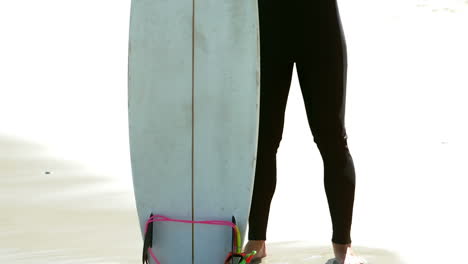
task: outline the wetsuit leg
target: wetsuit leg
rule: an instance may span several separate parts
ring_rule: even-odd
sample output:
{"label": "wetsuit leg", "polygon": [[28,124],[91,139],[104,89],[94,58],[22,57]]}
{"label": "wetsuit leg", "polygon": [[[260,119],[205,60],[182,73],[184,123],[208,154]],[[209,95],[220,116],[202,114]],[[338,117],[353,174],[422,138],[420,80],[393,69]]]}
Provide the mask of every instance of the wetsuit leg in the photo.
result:
{"label": "wetsuit leg", "polygon": [[249,221],[249,240],[266,240],[266,232],[270,207],[276,184],[276,153],[282,136],[285,108],[291,80],[293,65],[295,60],[310,128],[322,157],[324,166],[324,181],[333,227],[332,241],[341,244],[351,243],[350,232],[354,198],[355,180],[354,165],[347,145],[344,121],[346,78],[347,63],[345,42],[335,0],[292,0],[287,2],[275,0],[258,0],[260,21],[261,85],[259,135],[255,179]]}
{"label": "wetsuit leg", "polygon": [[288,20],[280,13],[284,8],[284,1],[272,0],[259,0],[260,44],[260,58],[260,110],[257,155],[255,174],[254,187],[249,218],[249,240],[266,240],[266,232],[271,201],[275,190],[276,182],[276,154],[282,136],[285,110],[292,76],[293,64],[288,32]]}
{"label": "wetsuit leg", "polygon": [[324,170],[324,182],[333,228],[332,242],[340,244],[351,243],[350,233],[351,229],[355,187],[355,170],[352,158],[347,143],[347,136],[345,126],[345,106],[346,92],[347,58],[346,44],[337,6],[336,0],[323,0],[309,1],[303,0],[301,8],[296,11],[299,15],[297,26],[301,28],[294,42],[297,46],[296,67],[310,128],[323,160]]}

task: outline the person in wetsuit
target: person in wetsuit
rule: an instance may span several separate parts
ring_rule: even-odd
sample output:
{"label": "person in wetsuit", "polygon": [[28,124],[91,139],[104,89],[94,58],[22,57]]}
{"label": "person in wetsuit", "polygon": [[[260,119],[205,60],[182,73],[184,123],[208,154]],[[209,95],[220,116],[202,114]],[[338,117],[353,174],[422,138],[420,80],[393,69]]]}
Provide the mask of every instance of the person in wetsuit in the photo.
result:
{"label": "person in wetsuit", "polygon": [[249,218],[248,242],[243,251],[248,252],[258,250],[254,259],[266,257],[265,239],[270,207],[276,184],[276,154],[282,136],[286,104],[292,75],[293,65],[295,63],[308,121],[312,135],[323,160],[325,189],[333,226],[332,243],[336,259],[341,264],[346,259],[347,263],[358,264],[362,263],[352,250],[350,237],[355,189],[355,171],[353,161],[347,143],[347,136],[345,126],[345,111],[347,60],[347,49],[336,0],[258,0],[260,43],[260,112],[257,159],[253,193]]}

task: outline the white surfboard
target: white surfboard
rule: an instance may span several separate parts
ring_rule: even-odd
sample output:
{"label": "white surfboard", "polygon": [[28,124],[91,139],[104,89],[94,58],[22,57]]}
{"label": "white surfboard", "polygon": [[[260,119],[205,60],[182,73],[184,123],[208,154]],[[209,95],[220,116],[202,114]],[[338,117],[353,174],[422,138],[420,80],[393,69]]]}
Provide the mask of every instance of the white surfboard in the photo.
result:
{"label": "white surfboard", "polygon": [[[184,220],[220,220],[229,221],[235,215],[244,242],[253,186],[257,145],[260,85],[259,32],[257,1],[249,0],[132,0],[130,25],[128,77],[128,101],[130,144],[133,181],[138,214],[143,236],[146,221],[151,213]],[[232,250],[231,227],[224,226],[167,222],[157,222],[153,224],[152,249],[161,264],[211,264],[222,263],[228,252]],[[150,263],[155,263],[151,257]]]}

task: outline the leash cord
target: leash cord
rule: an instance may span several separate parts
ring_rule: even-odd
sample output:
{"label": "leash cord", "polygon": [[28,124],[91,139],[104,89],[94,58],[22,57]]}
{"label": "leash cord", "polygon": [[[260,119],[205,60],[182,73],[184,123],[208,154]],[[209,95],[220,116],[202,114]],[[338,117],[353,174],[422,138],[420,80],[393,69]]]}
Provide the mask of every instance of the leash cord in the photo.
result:
{"label": "leash cord", "polygon": [[[145,235],[148,230],[149,223],[156,222],[168,221],[171,222],[190,223],[199,224],[220,225],[231,226],[234,230],[236,233],[235,239],[236,249],[236,253],[240,254],[241,252],[242,245],[240,232],[238,228],[234,223],[227,221],[216,220],[208,221],[192,221],[188,220],[174,219],[161,215],[153,215],[146,221],[145,230]],[[160,264],[159,260],[157,258],[149,246],[148,250],[154,261],[158,264]]]}

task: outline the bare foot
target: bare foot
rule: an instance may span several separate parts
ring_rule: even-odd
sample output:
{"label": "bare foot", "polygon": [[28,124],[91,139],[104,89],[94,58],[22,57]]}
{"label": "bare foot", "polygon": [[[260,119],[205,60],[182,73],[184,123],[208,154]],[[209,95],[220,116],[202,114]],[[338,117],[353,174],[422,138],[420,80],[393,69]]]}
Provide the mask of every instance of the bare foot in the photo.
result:
{"label": "bare foot", "polygon": [[353,251],[351,247],[351,244],[337,244],[333,243],[333,247],[335,256],[335,258],[338,264],[365,264],[366,262],[364,259],[356,255]]}
{"label": "bare foot", "polygon": [[255,260],[263,258],[267,256],[266,251],[265,240],[249,240],[245,246],[243,252],[247,253],[247,254],[252,252],[254,250],[257,252],[252,259],[253,260]]}

